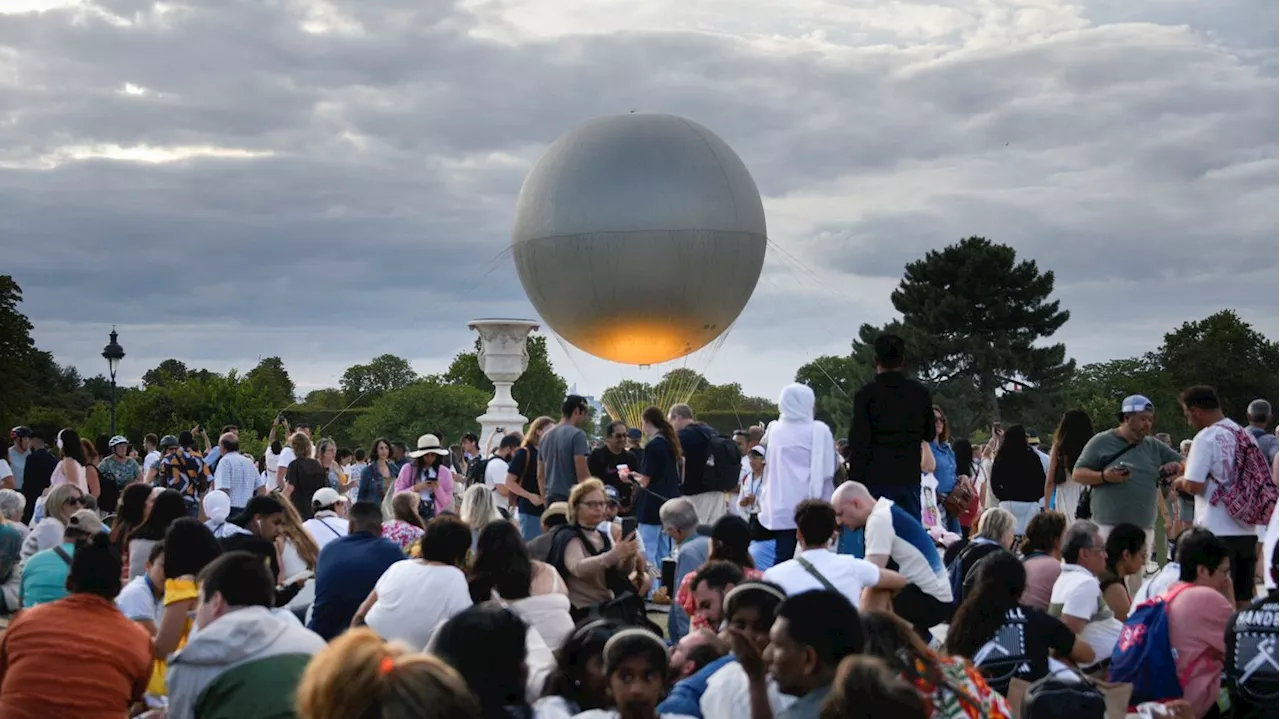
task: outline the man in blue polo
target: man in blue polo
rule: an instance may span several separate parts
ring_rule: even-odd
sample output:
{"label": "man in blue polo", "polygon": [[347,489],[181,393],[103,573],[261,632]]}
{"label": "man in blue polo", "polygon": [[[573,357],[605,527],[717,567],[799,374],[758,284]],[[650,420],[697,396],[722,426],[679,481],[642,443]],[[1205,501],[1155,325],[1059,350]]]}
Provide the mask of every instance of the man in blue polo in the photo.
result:
{"label": "man in blue polo", "polygon": [[309,628],[327,641],[342,633],[350,624],[354,614],[387,568],[406,557],[398,545],[381,537],[382,517],[380,506],[372,502],[356,502],[348,511],[349,532],[346,536],[330,541],[320,553],[316,568],[315,598]]}

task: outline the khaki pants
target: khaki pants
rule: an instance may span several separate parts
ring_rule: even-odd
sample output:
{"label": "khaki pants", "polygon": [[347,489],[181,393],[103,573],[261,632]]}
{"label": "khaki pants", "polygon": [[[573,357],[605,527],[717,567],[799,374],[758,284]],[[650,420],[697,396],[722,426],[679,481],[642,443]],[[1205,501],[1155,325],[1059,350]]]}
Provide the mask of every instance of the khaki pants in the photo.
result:
{"label": "khaki pants", "polygon": [[712,525],[722,516],[732,511],[732,503],[736,503],[738,495],[720,491],[698,493],[686,496],[694,505],[700,524]]}

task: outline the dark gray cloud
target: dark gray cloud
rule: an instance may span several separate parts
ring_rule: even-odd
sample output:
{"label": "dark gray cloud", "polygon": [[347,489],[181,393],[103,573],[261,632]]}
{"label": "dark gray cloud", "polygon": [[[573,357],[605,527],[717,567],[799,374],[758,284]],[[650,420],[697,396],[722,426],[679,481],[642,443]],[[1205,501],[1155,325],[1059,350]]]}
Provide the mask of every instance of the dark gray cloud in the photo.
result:
{"label": "dark gray cloud", "polygon": [[[578,6],[529,0],[474,3],[193,1],[156,5],[138,0],[105,1],[40,13],[0,14],[0,235],[5,265],[23,286],[40,345],[94,374],[109,324],[120,324],[134,377],[168,356],[219,369],[251,366],[259,356],[281,354],[302,386],[330,385],[344,366],[390,350],[412,358],[420,371],[437,371],[470,341],[467,318],[531,314],[505,253],[516,195],[526,172],[549,142],[586,118],[635,110],[681,114],[711,127],[743,156],[764,196],[775,248],[751,303],[716,358],[696,358],[711,376],[771,396],[804,360],[846,347],[858,324],[890,319],[889,292],[907,261],[972,233],[1008,243],[1058,274],[1060,300],[1074,315],[1060,337],[1085,362],[1144,351],[1178,323],[1233,306],[1271,337],[1276,335],[1277,139],[1276,40],[1276,7],[1242,0],[1220,3],[1142,1],[841,4],[645,5],[609,2]],[[554,358],[569,379],[597,392],[627,370],[552,345]]]}

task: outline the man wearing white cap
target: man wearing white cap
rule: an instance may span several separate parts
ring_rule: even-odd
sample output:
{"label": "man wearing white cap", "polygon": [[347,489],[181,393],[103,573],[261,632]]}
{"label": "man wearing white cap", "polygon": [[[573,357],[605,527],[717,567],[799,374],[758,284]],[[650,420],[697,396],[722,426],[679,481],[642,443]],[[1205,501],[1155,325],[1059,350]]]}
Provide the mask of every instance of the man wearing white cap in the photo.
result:
{"label": "man wearing white cap", "polygon": [[[1180,470],[1181,457],[1178,452],[1152,436],[1154,421],[1154,404],[1143,395],[1133,395],[1123,399],[1118,415],[1119,427],[1102,431],[1088,441],[1076,462],[1071,478],[1078,483],[1092,487],[1091,498],[1092,519],[1098,526],[1104,542],[1116,524],[1128,523],[1143,528],[1146,535],[1146,551],[1150,552],[1154,544],[1154,528],[1157,506],[1160,500],[1158,480],[1162,474],[1173,476]],[[1130,594],[1136,591],[1141,580],[1141,572],[1128,578]]]}
{"label": "man wearing white cap", "polygon": [[350,524],[346,518],[348,498],[331,488],[325,487],[316,490],[312,498],[313,517],[304,522],[303,526],[315,541],[319,549],[323,549],[330,541],[347,536]]}

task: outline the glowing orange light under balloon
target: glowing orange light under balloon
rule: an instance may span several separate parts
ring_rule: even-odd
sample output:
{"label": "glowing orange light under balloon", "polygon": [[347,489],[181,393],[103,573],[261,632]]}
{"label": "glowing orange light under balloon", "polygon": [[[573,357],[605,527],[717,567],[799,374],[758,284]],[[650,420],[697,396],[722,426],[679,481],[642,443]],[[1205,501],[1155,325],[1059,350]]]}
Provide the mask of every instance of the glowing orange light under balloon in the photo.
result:
{"label": "glowing orange light under balloon", "polygon": [[647,365],[658,364],[690,354],[711,342],[720,334],[720,329],[704,330],[700,327],[683,326],[678,320],[673,322],[616,321],[602,327],[585,329],[582,333],[572,332],[564,335],[567,341],[592,355],[608,360],[635,365]]}

